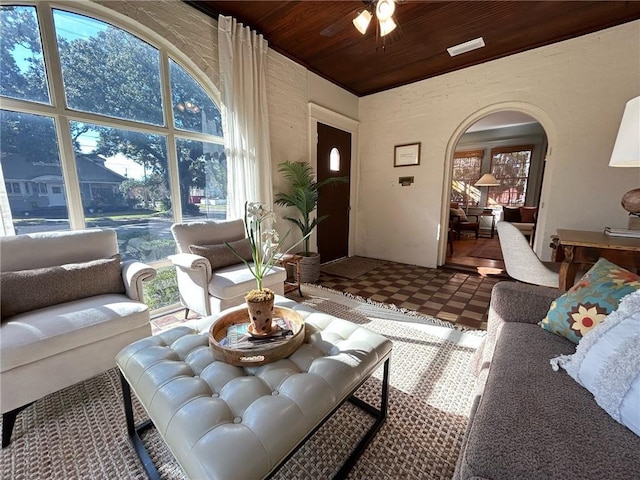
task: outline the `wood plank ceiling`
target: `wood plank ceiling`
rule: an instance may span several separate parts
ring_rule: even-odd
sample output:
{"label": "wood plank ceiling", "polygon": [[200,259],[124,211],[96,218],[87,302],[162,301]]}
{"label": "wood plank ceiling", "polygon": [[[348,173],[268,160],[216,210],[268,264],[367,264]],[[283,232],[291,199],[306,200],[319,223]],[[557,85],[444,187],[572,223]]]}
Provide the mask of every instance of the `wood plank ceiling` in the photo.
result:
{"label": "wood plank ceiling", "polygon": [[[192,6],[215,18],[220,14],[230,15],[264,35],[272,48],[327,79],[358,96],[364,96],[578,36],[635,20],[640,19],[640,1],[397,1],[394,18],[400,27],[382,39],[377,37],[374,18],[366,34],[362,36],[352,24],[352,18],[370,2],[352,1],[224,1],[186,1]],[[483,36],[486,44],[484,48],[450,58],[446,48]],[[640,28],[638,37],[630,40],[640,42]]]}

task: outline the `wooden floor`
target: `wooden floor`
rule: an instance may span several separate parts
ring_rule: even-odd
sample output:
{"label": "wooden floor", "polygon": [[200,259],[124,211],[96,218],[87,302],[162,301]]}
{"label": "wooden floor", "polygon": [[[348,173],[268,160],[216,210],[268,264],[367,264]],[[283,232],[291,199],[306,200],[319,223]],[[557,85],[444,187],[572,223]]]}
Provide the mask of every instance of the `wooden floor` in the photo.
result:
{"label": "wooden floor", "polygon": [[453,254],[450,254],[448,249],[445,265],[450,267],[465,268],[475,270],[482,275],[501,275],[505,274],[504,262],[500,260],[471,256],[470,254],[479,248],[490,245],[499,249],[499,240],[496,234],[493,238],[483,237],[476,239],[472,236],[467,236],[463,237],[459,240],[454,240],[453,244]]}

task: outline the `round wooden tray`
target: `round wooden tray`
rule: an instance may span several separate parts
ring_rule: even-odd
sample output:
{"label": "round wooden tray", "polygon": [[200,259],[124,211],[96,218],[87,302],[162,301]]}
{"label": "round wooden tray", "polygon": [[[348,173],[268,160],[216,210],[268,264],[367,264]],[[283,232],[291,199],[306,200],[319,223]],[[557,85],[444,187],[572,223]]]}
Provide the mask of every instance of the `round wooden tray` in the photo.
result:
{"label": "round wooden tray", "polygon": [[212,354],[216,359],[237,366],[259,366],[290,356],[305,340],[305,324],[301,315],[294,310],[284,307],[274,306],[274,318],[284,318],[293,324],[293,334],[285,342],[274,345],[267,344],[248,350],[231,348],[219,344],[227,336],[227,327],[234,324],[249,323],[249,317],[246,305],[242,305],[222,312],[219,318],[212,324],[209,334],[209,343]]}

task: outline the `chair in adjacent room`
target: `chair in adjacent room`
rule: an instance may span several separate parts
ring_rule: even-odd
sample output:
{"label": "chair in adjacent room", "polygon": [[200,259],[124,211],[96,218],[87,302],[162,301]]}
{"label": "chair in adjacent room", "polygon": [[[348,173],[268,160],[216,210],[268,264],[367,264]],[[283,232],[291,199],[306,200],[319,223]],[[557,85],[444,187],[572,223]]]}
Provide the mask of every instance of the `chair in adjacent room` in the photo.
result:
{"label": "chair in adjacent room", "polygon": [[516,280],[527,283],[556,288],[559,288],[559,275],[560,263],[556,262],[544,262],[540,260],[530,246],[529,242],[523,234],[517,227],[510,223],[505,221],[499,221],[497,225],[498,234],[506,270],[509,276]]}
{"label": "chair in adjacent room", "polygon": [[[474,233],[476,239],[478,239],[480,226],[478,216],[474,215],[467,215],[457,202],[450,202],[450,228],[452,228],[454,232],[456,241],[460,239],[462,231],[469,231]],[[475,217],[475,221],[471,221],[468,217]]]}

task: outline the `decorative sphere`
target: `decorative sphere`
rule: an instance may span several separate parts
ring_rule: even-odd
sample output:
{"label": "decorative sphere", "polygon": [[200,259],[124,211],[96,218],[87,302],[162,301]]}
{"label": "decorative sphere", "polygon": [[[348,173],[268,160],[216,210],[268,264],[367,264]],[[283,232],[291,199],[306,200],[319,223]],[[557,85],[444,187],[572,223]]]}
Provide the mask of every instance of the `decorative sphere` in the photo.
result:
{"label": "decorative sphere", "polygon": [[631,190],[624,194],[621,200],[621,204],[625,210],[633,214],[640,214],[640,188],[636,188]]}

